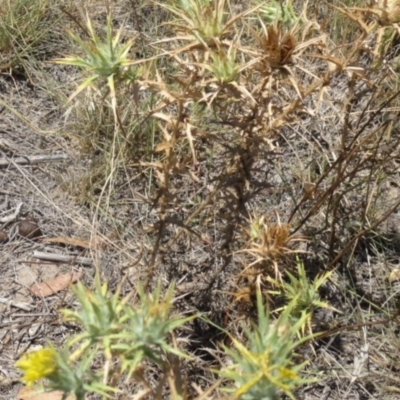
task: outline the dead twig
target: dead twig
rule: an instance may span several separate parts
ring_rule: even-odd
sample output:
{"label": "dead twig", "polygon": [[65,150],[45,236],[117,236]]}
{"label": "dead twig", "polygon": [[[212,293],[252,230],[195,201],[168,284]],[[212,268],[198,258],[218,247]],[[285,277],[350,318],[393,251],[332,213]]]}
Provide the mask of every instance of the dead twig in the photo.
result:
{"label": "dead twig", "polygon": [[0,218],[0,223],[6,223],[14,221],[18,216],[20,212],[21,208],[23,204],[22,202],[16,206],[15,211],[11,214],[4,217]]}
{"label": "dead twig", "polygon": [[92,266],[94,264],[93,263],[92,259],[86,257],[82,257],[73,255],[64,255],[52,253],[43,252],[39,251],[36,251],[33,253],[33,257],[43,260],[50,261],[54,261],[68,263],[75,263],[84,265],[88,266]]}
{"label": "dead twig", "polygon": [[53,162],[63,161],[69,158],[66,154],[57,154],[55,155],[44,155],[24,157],[17,157],[12,159],[4,158],[0,159],[0,167],[6,167],[11,166],[14,164],[25,165],[42,163]]}

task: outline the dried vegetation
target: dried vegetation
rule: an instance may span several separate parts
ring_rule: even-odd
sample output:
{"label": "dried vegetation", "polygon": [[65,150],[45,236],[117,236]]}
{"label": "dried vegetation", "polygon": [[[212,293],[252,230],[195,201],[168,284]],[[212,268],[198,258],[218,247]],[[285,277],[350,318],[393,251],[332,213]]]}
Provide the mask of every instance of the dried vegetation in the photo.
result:
{"label": "dried vegetation", "polygon": [[[43,91],[63,112],[58,125],[38,128],[29,118],[29,110],[16,110],[4,93],[0,100],[2,108],[40,135],[57,134],[75,148],[76,170],[57,174],[58,183],[86,213],[88,234],[107,244],[90,250],[97,272],[121,296],[136,290],[136,280],[141,282],[139,302],[156,288],[158,300],[161,281],[164,289],[176,282],[173,312],[198,317],[178,320],[174,334],[166,329],[171,345],[162,343],[153,358],[133,361],[112,340],[127,327],[119,312],[117,326],[110,319],[110,341],[86,363],[101,372],[103,387],[88,386],[87,392],[106,393],[109,387],[121,389],[115,398],[163,398],[320,399],[325,392],[333,399],[400,399],[398,368],[398,293],[393,276],[398,267],[400,231],[399,126],[399,1],[328,1],[323,0],[251,2],[220,0],[192,0],[96,2],[61,1],[55,4],[40,0],[0,1],[0,79],[28,80],[36,91]],[[112,356],[129,366],[129,380],[125,369],[111,368]],[[4,246],[6,253],[13,250],[11,239]],[[189,359],[182,358],[177,348],[193,356]],[[81,291],[80,306],[86,307]]]}

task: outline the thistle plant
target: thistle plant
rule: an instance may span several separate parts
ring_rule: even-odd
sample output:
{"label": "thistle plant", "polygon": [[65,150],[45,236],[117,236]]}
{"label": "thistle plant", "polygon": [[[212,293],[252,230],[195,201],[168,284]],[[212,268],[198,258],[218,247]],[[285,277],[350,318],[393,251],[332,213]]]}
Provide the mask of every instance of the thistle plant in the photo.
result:
{"label": "thistle plant", "polygon": [[16,364],[16,365],[24,374],[21,380],[29,387],[44,379],[46,383],[41,391],[61,391],[64,399],[69,395],[75,396],[77,400],[84,400],[87,392],[95,392],[102,395],[106,395],[111,392],[117,392],[117,390],[102,383],[102,377],[100,373],[93,372],[90,367],[96,352],[88,352],[77,361],[74,362],[69,349],[65,348],[57,351],[53,346],[50,345],[35,352],[24,355]]}
{"label": "thistle plant", "polygon": [[216,82],[222,86],[230,83],[234,81],[237,77],[239,70],[238,66],[236,62],[236,53],[234,48],[230,48],[228,52],[222,51],[215,53],[211,53],[212,61],[211,65],[205,65],[206,69],[210,70]]}
{"label": "thistle plant", "polygon": [[128,40],[125,44],[120,43],[121,40],[122,28],[118,30],[115,36],[113,36],[112,21],[112,17],[110,13],[107,18],[107,23],[105,31],[106,35],[103,41],[96,32],[89,17],[87,17],[86,26],[91,39],[87,43],[78,36],[71,32],[70,36],[79,46],[84,55],[83,57],[75,55],[53,60],[56,64],[71,65],[81,68],[88,76],[76,89],[70,97],[71,100],[86,88],[93,87],[101,89],[105,82],[111,97],[112,107],[115,114],[117,109],[116,90],[116,86],[122,82],[132,82],[136,80],[141,71],[136,67],[131,65],[136,63],[129,58],[129,52],[134,43],[134,39]]}
{"label": "thistle plant", "polygon": [[[170,313],[173,297],[173,285],[162,299],[160,283],[152,294],[147,294],[139,284],[139,303],[136,307],[128,303],[131,294],[120,300],[120,289],[111,295],[105,284],[101,285],[96,277],[95,291],[90,291],[80,282],[73,290],[81,307],[78,311],[64,310],[64,316],[67,321],[77,324],[83,331],[71,338],[63,350],[57,350],[51,345],[34,353],[23,356],[16,365],[24,373],[22,381],[31,386],[45,378],[45,390],[58,390],[63,392],[65,396],[71,394],[76,396],[77,400],[85,399],[86,393],[97,393],[105,397],[112,392],[117,392],[116,383],[124,372],[129,371],[127,378],[131,377],[145,359],[152,361],[162,367],[167,367],[167,355],[172,353],[176,356],[187,357],[184,353],[178,350],[167,342],[172,331],[193,318],[171,317]],[[103,365],[101,369],[93,370],[93,359],[102,360]]]}
{"label": "thistle plant", "polygon": [[78,357],[86,351],[90,346],[99,345],[103,348],[108,358],[111,358],[111,342],[110,338],[112,334],[119,332],[126,319],[127,302],[130,296],[120,299],[120,291],[118,290],[112,295],[108,292],[107,284],[101,284],[98,277],[96,277],[95,284],[95,291],[91,291],[85,287],[82,283],[78,282],[72,289],[80,305],[80,310],[63,310],[64,318],[67,321],[72,322],[82,327],[82,332],[70,340],[70,346],[80,342],[80,347],[76,352],[74,358]]}
{"label": "thistle plant", "polygon": [[141,285],[137,286],[140,300],[140,306],[135,308],[131,307],[126,308],[125,321],[122,326],[123,328],[117,333],[110,336],[113,342],[112,349],[112,353],[120,355],[122,362],[122,371],[129,370],[129,375],[131,375],[144,358],[149,359],[160,365],[164,365],[163,356],[168,353],[181,357],[187,357],[184,353],[168,344],[167,340],[171,332],[180,326],[193,319],[193,317],[181,318],[171,318],[170,313],[173,302],[173,285],[169,288],[163,299],[161,297],[161,285],[159,284],[151,295],[147,295]]}
{"label": "thistle plant", "polygon": [[272,280],[279,288],[279,290],[274,293],[284,296],[288,304],[296,304],[291,307],[292,320],[295,320],[305,312],[310,318],[315,310],[318,308],[334,308],[320,298],[319,290],[324,283],[331,277],[332,271],[326,272],[317,276],[314,280],[310,281],[307,276],[303,262],[299,259],[297,259],[297,274],[293,274],[289,271],[286,271],[286,273],[288,280]]}
{"label": "thistle plant", "polygon": [[286,255],[300,252],[300,250],[291,249],[290,245],[298,241],[305,241],[304,237],[293,235],[290,232],[290,228],[289,224],[282,224],[278,215],[276,224],[271,222],[264,216],[253,215],[250,219],[249,226],[245,231],[249,239],[245,249],[238,251],[241,253],[246,253],[252,256],[254,260],[248,268],[255,266],[266,271],[273,266],[276,278],[282,276],[278,268],[278,261]]}
{"label": "thistle plant", "polygon": [[257,300],[258,324],[250,329],[245,330],[246,339],[244,343],[232,337],[232,341],[235,349],[225,347],[225,352],[233,359],[233,364],[222,370],[220,374],[234,382],[234,387],[226,390],[234,394],[234,398],[246,400],[277,400],[282,392],[294,400],[292,391],[297,387],[307,382],[299,374],[305,363],[297,364],[294,360],[296,347],[312,337],[300,337],[309,317],[304,310],[294,324],[291,318],[292,309],[296,307],[298,299],[296,298],[284,309],[277,320],[272,320],[269,311],[264,307],[261,292],[257,290]]}
{"label": "thistle plant", "polygon": [[253,2],[259,6],[258,12],[264,22],[269,25],[275,22],[281,23],[285,25],[291,25],[296,21],[297,17],[295,12],[291,1],[285,1],[287,2],[272,0],[260,2]]}
{"label": "thistle plant", "polygon": [[56,356],[56,351],[52,348],[43,348],[43,349],[24,355],[15,365],[25,373],[21,380],[29,386],[33,385],[37,381],[43,378],[47,378],[51,376],[55,373],[57,367]]}
{"label": "thistle plant", "polygon": [[[168,10],[179,18],[177,22],[169,23],[175,28],[176,32],[182,33],[179,38],[192,42],[183,49],[186,51],[195,48],[200,45],[204,48],[209,48],[220,47],[222,41],[231,30],[234,23],[244,16],[254,11],[257,7],[240,14],[228,18],[229,13],[227,11],[226,0],[170,0],[165,4],[159,3],[160,6]],[[162,41],[175,41],[177,38],[173,38]]]}
{"label": "thistle plant", "polygon": [[374,2],[373,11],[375,11],[375,14],[378,15],[380,24],[383,25],[390,25],[394,23],[398,23],[400,20],[400,0],[379,0]]}

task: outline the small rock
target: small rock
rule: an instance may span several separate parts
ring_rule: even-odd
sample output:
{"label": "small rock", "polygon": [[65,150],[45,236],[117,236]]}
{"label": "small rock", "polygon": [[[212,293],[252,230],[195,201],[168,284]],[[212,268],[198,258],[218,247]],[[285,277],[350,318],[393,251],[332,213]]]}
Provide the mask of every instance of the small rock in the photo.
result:
{"label": "small rock", "polygon": [[38,225],[36,220],[32,218],[26,218],[26,219],[19,222],[18,225],[18,232],[20,236],[30,239],[36,238],[42,236],[42,233]]}
{"label": "small rock", "polygon": [[7,232],[3,231],[0,231],[0,243],[1,243],[5,242],[8,238],[8,236]]}
{"label": "small rock", "polygon": [[389,280],[392,285],[399,282],[400,280],[400,268],[396,267],[391,271],[389,276]]}

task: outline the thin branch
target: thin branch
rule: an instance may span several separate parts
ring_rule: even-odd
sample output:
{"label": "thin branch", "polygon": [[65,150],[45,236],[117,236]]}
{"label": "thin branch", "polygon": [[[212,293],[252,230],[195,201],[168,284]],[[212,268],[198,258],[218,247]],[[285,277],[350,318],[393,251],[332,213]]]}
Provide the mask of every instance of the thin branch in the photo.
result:
{"label": "thin branch", "polygon": [[42,163],[53,162],[63,161],[69,159],[68,155],[64,154],[58,154],[54,155],[44,155],[24,157],[8,158],[0,158],[0,167],[6,167],[11,166],[14,164],[25,165]]}

